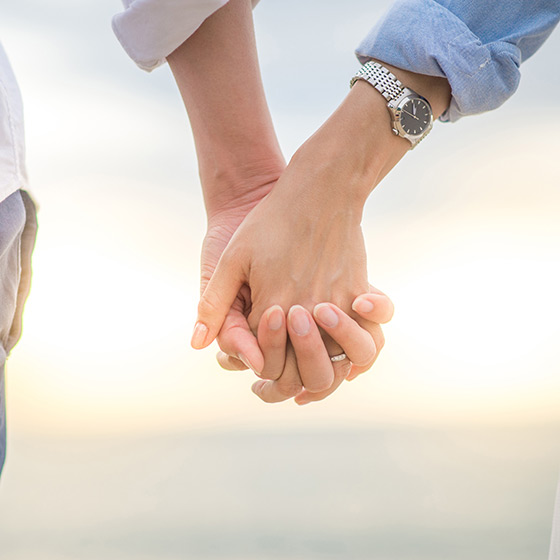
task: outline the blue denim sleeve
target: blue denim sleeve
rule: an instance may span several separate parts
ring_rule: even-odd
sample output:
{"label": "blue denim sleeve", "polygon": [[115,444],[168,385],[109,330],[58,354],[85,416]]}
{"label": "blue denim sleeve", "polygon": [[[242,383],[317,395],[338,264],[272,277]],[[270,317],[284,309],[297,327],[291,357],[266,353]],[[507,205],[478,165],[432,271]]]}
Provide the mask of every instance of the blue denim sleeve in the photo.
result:
{"label": "blue denim sleeve", "polygon": [[361,63],[374,58],[400,68],[427,75],[447,77],[452,90],[451,105],[439,120],[453,122],[464,116],[492,110],[504,103],[516,91],[520,78],[519,65],[536,52],[548,37],[560,19],[560,0],[506,0],[496,1],[474,0],[397,0],[386,14],[369,33],[355,51]]}

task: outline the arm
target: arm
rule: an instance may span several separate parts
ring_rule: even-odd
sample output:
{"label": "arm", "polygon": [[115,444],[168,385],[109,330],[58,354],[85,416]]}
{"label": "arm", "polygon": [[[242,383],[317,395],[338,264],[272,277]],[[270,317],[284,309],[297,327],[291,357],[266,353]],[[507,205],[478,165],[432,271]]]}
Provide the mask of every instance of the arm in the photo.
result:
{"label": "arm", "polygon": [[[202,291],[205,288],[227,243],[250,210],[269,193],[285,166],[273,128],[260,77],[249,1],[234,0],[208,18],[196,32],[167,58],[187,108],[195,140],[201,180],[208,217],[208,230],[202,252]],[[279,330],[268,329],[270,310],[266,313],[260,327],[253,325],[253,332],[258,332],[264,356],[262,356],[245,317],[252,304],[252,295],[245,284],[239,287],[237,298],[227,315],[219,338],[220,346],[229,356],[226,365],[238,365],[237,356],[244,365],[261,372],[262,377],[275,379],[278,388],[302,386],[294,353],[290,354],[286,363],[286,308],[277,309],[273,318],[281,319]],[[381,328],[370,321],[364,330],[352,322],[340,320],[345,329],[338,328],[332,334],[340,341],[350,338],[364,342],[352,352],[357,368],[370,366],[376,356],[382,345]],[[297,360],[329,361],[317,328],[313,322],[314,338],[310,337],[298,348]],[[390,303],[377,306],[374,319],[389,320],[383,308],[392,307]],[[201,331],[195,329],[194,346],[200,344]],[[255,237],[261,237],[266,230],[265,225],[262,231],[255,231]]]}
{"label": "arm", "polygon": [[[391,69],[403,83],[427,97],[433,105],[436,116],[445,110],[441,120],[455,120],[463,114],[480,112],[499,105],[515,90],[519,78],[518,67],[522,59],[532,55],[551,32],[560,17],[560,5],[552,0],[513,0],[509,10],[503,10],[503,5],[488,7],[487,3],[477,3],[453,0],[444,6],[433,0],[401,0],[368,36],[356,52],[362,61],[378,58],[388,67],[390,62],[404,70]],[[332,204],[329,212],[327,200],[335,200],[341,191],[356,199],[350,213],[359,214],[363,199],[371,189],[399,160],[406,150],[403,140],[389,136],[379,143],[388,127],[380,128],[377,137],[364,135],[354,109],[360,106],[358,94],[351,94],[321,130],[301,149],[288,168],[296,169],[295,178],[298,183],[298,163],[308,161],[327,173],[316,173],[316,181],[323,184],[310,211],[321,214],[321,207],[327,206],[324,216],[333,217],[332,209],[348,209],[344,200]],[[372,104],[356,114],[368,114],[376,124],[388,120],[387,113],[381,108],[375,116]],[[313,200],[313,190],[304,179],[304,198]],[[330,156],[339,158],[334,170],[322,163]],[[242,276],[250,274],[250,266],[235,271]],[[334,192],[324,186],[330,184],[335,185]],[[378,131],[378,126],[371,126],[369,132]],[[343,262],[344,255],[339,251],[339,262]],[[214,316],[220,322],[220,309]],[[406,70],[426,75],[408,74]],[[349,163],[353,170],[343,169]],[[343,191],[342,185],[348,186],[349,190]],[[452,86],[453,100],[449,101]],[[208,297],[215,297],[210,289]],[[358,129],[347,125],[352,122]],[[355,240],[360,245],[359,235]]]}
{"label": "arm", "polygon": [[[251,16],[251,4],[245,0],[233,0],[206,20],[192,36],[167,57],[187,109],[195,141],[201,181],[208,218],[208,229],[203,246],[201,260],[202,271],[201,290],[204,291],[224,248],[248,212],[267,195],[285,167],[284,161],[273,128],[260,77]],[[245,364],[259,371],[263,369],[263,358],[243,314],[251,299],[246,289],[242,289],[233,311],[229,316],[222,337],[227,352],[242,358]],[[229,337],[228,332],[236,333],[235,337]]]}
{"label": "arm", "polygon": [[274,130],[261,81],[252,22],[251,5],[248,0],[232,0],[206,20],[192,36],[167,57],[187,110],[195,141],[200,175],[209,222],[243,203],[251,207],[264,196],[262,190],[268,192],[286,166]]}
{"label": "arm", "polygon": [[[250,322],[254,327],[265,310],[275,302],[287,310],[298,303],[311,312],[317,304],[331,301],[353,317],[350,304],[357,295],[367,291],[366,261],[360,222],[364,203],[373,188],[410,148],[408,141],[393,135],[384,98],[369,84],[358,82],[340,106],[321,128],[298,150],[270,195],[249,214],[226,249],[202,299],[199,309],[199,322],[206,326],[207,337],[203,344],[208,344],[217,334],[239,287],[246,283],[251,286],[253,299]],[[437,117],[448,106],[451,91],[446,80],[393,69],[402,82],[429,99]],[[303,364],[298,360],[301,377],[312,392],[322,394],[337,387],[344,377],[344,372],[335,368],[334,375],[329,362],[314,359]],[[291,342],[296,351],[314,334],[302,311],[288,314],[288,326]],[[294,379],[293,384],[281,388],[273,382],[261,383],[257,388],[261,397],[269,401],[282,400],[299,393],[301,387]],[[339,353],[341,349],[327,340],[330,355]]]}
{"label": "arm", "polygon": [[[249,3],[244,0],[234,0],[208,18],[196,33],[171,54],[168,59],[185,103],[195,139],[201,180],[208,217],[208,230],[202,252],[202,290],[204,290],[227,243],[250,210],[269,193],[285,166],[274,131],[261,82]],[[244,364],[277,381],[276,386],[302,386],[294,353],[284,367],[286,340],[286,321],[282,310],[281,328],[273,332],[263,324],[259,330],[265,356],[261,357],[258,346],[250,331],[244,313],[253,304],[245,286],[241,286],[234,307],[228,312],[220,336],[220,346],[230,355],[239,357]],[[334,334],[341,340],[350,333],[364,341],[366,360],[355,360],[356,364],[369,367],[376,355],[374,343],[372,352],[363,336],[364,329],[346,322],[345,332]],[[299,347],[300,354],[307,353],[311,362],[328,360],[314,324],[315,348],[310,338]],[[368,331],[376,341],[379,351],[382,345],[380,327],[371,325]],[[388,320],[382,309],[389,305],[378,305],[375,319]],[[254,237],[261,237],[266,228],[256,232]],[[199,344],[195,330],[194,345]]]}
{"label": "arm", "polygon": [[[207,19],[191,37],[193,13],[193,6],[173,7],[172,3],[147,1],[130,3],[125,13],[115,18],[114,27],[123,45],[141,67],[150,69],[161,63],[162,53],[167,56],[186,104],[192,124],[199,159],[200,171],[209,221],[202,256],[202,289],[209,279],[224,248],[244,217],[256,203],[267,195],[284,166],[266,106],[258,69],[248,1],[234,0]],[[220,345],[229,355],[225,365],[239,368],[241,364],[234,356],[258,371],[262,371],[262,357],[244,315],[251,306],[251,295],[246,286],[242,286],[221,330]],[[331,327],[330,332],[340,343],[351,338],[365,341],[361,357],[354,347],[350,353],[355,358],[353,373],[370,366],[375,356],[375,342],[379,351],[383,343],[381,330],[375,322],[388,321],[392,312],[392,305],[385,295],[376,294],[378,301],[365,319],[365,329],[360,329],[357,324],[341,319],[346,331]],[[265,372],[272,378],[280,377],[277,386],[301,384],[293,354],[283,370],[284,358],[278,355],[285,352],[285,309],[281,309],[282,327],[273,337],[271,330],[263,329],[264,346],[275,350],[278,358],[269,361],[282,364],[279,372]],[[322,342],[316,354],[306,346],[311,340],[305,341],[298,349],[312,360],[327,359]],[[198,6],[206,11],[205,18],[212,12],[212,1],[208,0]],[[195,331],[195,346],[201,334],[199,329]],[[183,43],[177,42],[182,33],[187,34]],[[313,332],[317,343],[318,330],[313,323]],[[180,45],[172,54],[165,50]]]}

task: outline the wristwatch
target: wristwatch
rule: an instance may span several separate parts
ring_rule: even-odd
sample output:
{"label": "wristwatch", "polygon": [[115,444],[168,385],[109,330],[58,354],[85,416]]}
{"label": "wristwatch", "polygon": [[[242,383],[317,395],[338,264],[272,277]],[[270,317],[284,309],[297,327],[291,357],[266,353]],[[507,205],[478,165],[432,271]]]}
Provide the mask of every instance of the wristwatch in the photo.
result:
{"label": "wristwatch", "polygon": [[387,106],[391,116],[393,133],[410,141],[412,149],[429,133],[433,126],[433,112],[428,101],[413,90],[404,86],[389,70],[377,62],[369,61],[355,74],[350,83],[350,88],[359,80],[364,80],[374,87],[387,101]]}

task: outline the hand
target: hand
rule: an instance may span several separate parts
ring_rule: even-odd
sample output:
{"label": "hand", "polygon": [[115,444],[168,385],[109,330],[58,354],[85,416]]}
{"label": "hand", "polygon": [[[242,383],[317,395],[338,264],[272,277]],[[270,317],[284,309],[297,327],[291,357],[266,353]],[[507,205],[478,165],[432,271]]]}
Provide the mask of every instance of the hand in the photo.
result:
{"label": "hand", "polygon": [[[268,194],[276,181],[275,173],[263,172],[255,173],[242,181],[245,189],[245,197],[238,196],[222,209],[213,209],[209,212],[207,232],[203,242],[201,254],[201,293],[203,293],[227,244],[243,220],[253,207]],[[264,367],[264,358],[255,337],[251,331],[246,318],[251,308],[250,292],[247,286],[243,285],[225,319],[224,324],[218,339],[221,350],[228,353],[227,363],[230,369],[242,369],[249,368],[260,372]],[[235,192],[235,188],[230,188],[228,192]],[[284,166],[278,164],[278,169]]]}
{"label": "hand", "polygon": [[[219,344],[222,349],[218,357],[219,363],[227,369],[236,370],[249,368],[261,370],[261,378],[277,380],[284,370],[286,354],[286,325],[283,310],[278,306],[267,311],[263,316],[259,326],[259,341],[258,345],[248,325],[246,316],[251,308],[250,292],[247,286],[243,286],[226,318],[218,339]],[[202,252],[202,290],[206,286],[227,243],[238,227],[248,210],[246,206],[233,208],[214,216],[210,221]],[[322,364],[332,370],[337,381],[323,394],[316,397],[311,396],[307,401],[305,391],[299,404],[324,398],[335,390],[349,372],[349,360],[337,364],[333,369],[317,329],[313,323],[313,335],[302,338],[302,342],[295,350],[298,363],[307,360],[309,368],[313,368],[315,364]],[[352,319],[348,319],[342,336],[339,328],[334,330],[334,338],[348,353],[353,363],[353,370],[359,365],[364,365],[375,353],[375,345],[372,340],[372,335],[380,351],[382,343],[382,332],[376,324],[371,335],[365,332],[365,343],[360,351],[360,328]],[[292,363],[292,371],[288,372],[271,387],[255,385],[254,392],[266,401],[270,392],[274,393],[277,385],[281,389],[286,379],[296,378],[299,388],[301,383],[296,363]],[[366,355],[367,360],[357,359],[360,352],[362,356]],[[310,347],[311,341],[315,341],[315,347]],[[350,329],[348,322],[355,328]],[[259,350],[259,343],[263,351]]]}
{"label": "hand", "polygon": [[[384,337],[379,323],[385,323],[391,320],[394,310],[391,300],[382,292],[370,285],[370,292],[357,297],[352,304],[352,308],[359,317],[357,321],[352,320],[349,316],[332,304],[323,303],[316,306],[313,313],[317,325],[322,328],[343,348],[349,359],[335,365],[335,383],[326,391],[319,393],[302,392],[296,396],[295,402],[300,405],[323,399],[334,392],[345,378],[350,381],[371,368],[384,344]],[[280,306],[274,306],[263,314],[258,329],[260,346],[267,362],[274,358],[283,363],[286,340],[286,330],[284,314]],[[218,362],[226,369],[232,370],[247,369],[242,365],[232,364],[230,357],[222,352],[218,354]],[[303,343],[306,347],[299,349],[302,354],[313,352],[313,343],[320,336],[316,328]],[[266,382],[260,381],[254,384],[253,391],[258,395],[267,395]],[[335,313],[333,322],[333,316],[325,315],[325,309],[330,309]],[[269,317],[276,317],[274,324],[275,328],[270,328]],[[320,344],[317,354],[326,352],[324,345]],[[277,357],[278,352],[282,355]]]}
{"label": "hand", "polygon": [[[196,146],[207,211],[216,204],[222,206],[226,197],[236,201],[230,208],[237,206],[237,195],[231,188],[231,172],[236,177],[251,169],[260,168],[260,162],[279,152],[260,79],[249,3],[232,0],[206,20],[192,37],[167,57],[188,110]],[[367,188],[358,190],[367,195],[375,183],[390,170],[408,149],[407,142],[391,135],[385,103],[367,84],[356,84],[349,96],[316,135],[327,139],[318,153],[319,158],[306,169],[319,180],[310,186],[321,187],[321,162],[337,161],[337,171],[354,170],[368,174],[370,180],[358,181]],[[230,306],[212,309],[212,301],[207,314],[221,316],[222,330],[220,337],[223,349],[229,353],[228,341],[233,344],[234,338],[226,334],[241,333],[242,344],[251,345],[243,315],[249,313],[251,294],[246,286],[239,285],[228,297],[235,305],[230,314]],[[212,273],[217,259],[239,222],[237,216],[228,216],[218,225],[210,219],[203,257],[204,283]],[[345,201],[355,196],[356,177],[344,172],[331,181],[327,173],[325,185],[335,186],[335,193],[311,187],[302,194],[311,194],[319,202],[329,198],[334,208],[343,208]],[[438,113],[437,98],[442,108],[447,106],[450,90],[448,84],[440,88],[432,81],[444,80],[395,71],[397,77],[431,100],[435,117]],[[217,335],[200,322],[194,332],[193,341],[197,347],[205,346]],[[282,378],[290,366],[296,372],[293,348],[289,347]],[[338,191],[346,194],[340,205],[331,197]],[[291,313],[291,327],[295,329],[297,316],[301,316],[297,309]],[[235,110],[223,99],[236,99]],[[258,357],[255,352],[253,366],[259,370]],[[331,354],[341,350],[328,343]],[[293,387],[302,386],[294,378]],[[292,204],[299,203],[297,195]],[[332,301],[321,297],[318,301]],[[303,166],[302,178],[307,172]]]}
{"label": "hand", "polygon": [[[267,321],[262,320],[259,326],[260,339],[258,344],[251,331],[246,318],[251,308],[250,291],[247,286],[243,286],[227,316],[217,340],[222,350],[218,356],[219,364],[227,369],[236,370],[251,368],[259,371],[264,379],[278,379],[284,370],[286,355],[286,325],[283,310],[279,308],[266,313]],[[263,179],[248,176],[244,182],[252,196],[236,197],[235,201],[239,206],[234,206],[234,200],[230,200],[226,208],[220,212],[213,211],[209,217],[209,225],[202,249],[202,265],[201,288],[203,292],[224,249],[246,215],[256,204],[259,197],[264,197],[272,188],[276,181],[256,186]],[[298,360],[308,359],[313,363],[324,361],[335,373],[335,378],[342,380],[338,374],[346,363],[339,363],[333,369],[329,362],[324,345],[321,341],[313,351],[305,344],[297,351]],[[301,384],[296,362],[291,362],[292,371],[287,371],[277,384],[281,388],[286,379],[296,378],[299,388]],[[270,390],[265,386],[262,391],[255,386],[255,390],[265,401]],[[336,389],[332,387],[322,398]],[[269,322],[275,329],[267,329]],[[380,350],[379,337],[375,340]],[[263,356],[259,344],[265,351]],[[263,339],[262,332],[268,333]],[[265,174],[269,179],[271,174]],[[241,199],[244,204],[238,204]],[[358,330],[358,325],[352,322]]]}
{"label": "hand", "polygon": [[[366,258],[360,224],[361,210],[350,193],[343,193],[339,185],[348,185],[347,167],[338,162],[332,166],[324,163],[324,154],[306,150],[304,156],[294,158],[272,192],[252,210],[233,236],[218,264],[199,305],[199,318],[193,339],[193,347],[205,347],[215,338],[239,292],[245,284],[251,287],[252,308],[248,321],[255,331],[264,310],[278,303],[285,313],[296,303],[311,311],[317,303],[329,301],[350,313],[350,302],[359,294],[367,291]],[[268,395],[259,395],[269,401],[285,400],[299,393],[303,385],[311,392],[321,392],[329,389],[336,378],[329,358],[323,355],[321,367],[317,369],[317,359],[298,361],[301,379],[294,373],[295,351],[303,339],[309,335],[313,323],[302,309],[294,308],[287,319],[292,345],[288,346],[285,369],[292,371],[289,377],[282,375],[282,383],[267,384]],[[340,346],[326,340],[330,355],[341,353]],[[318,197],[317,184],[322,191]]]}

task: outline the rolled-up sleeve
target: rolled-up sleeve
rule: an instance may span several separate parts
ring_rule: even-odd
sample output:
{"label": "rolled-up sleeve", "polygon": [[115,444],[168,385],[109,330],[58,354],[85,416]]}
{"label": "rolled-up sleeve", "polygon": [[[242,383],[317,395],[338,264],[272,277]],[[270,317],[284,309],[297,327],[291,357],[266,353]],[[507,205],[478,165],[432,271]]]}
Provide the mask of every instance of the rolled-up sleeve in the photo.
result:
{"label": "rolled-up sleeve", "polygon": [[[166,57],[170,54],[192,35],[209,16],[228,2],[228,0],[123,0],[124,11],[114,16],[112,22],[113,30],[124,49],[140,68],[149,71],[165,63]],[[253,7],[257,4],[259,0],[253,0]]]}
{"label": "rolled-up sleeve", "polygon": [[398,0],[363,40],[355,52],[362,63],[373,58],[412,72],[448,78],[452,91],[451,105],[439,120],[453,122],[464,116],[492,110],[504,103],[517,89],[520,79],[519,65],[536,52],[548,37],[560,19],[560,0],[506,0],[498,2],[475,0]]}

